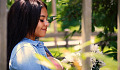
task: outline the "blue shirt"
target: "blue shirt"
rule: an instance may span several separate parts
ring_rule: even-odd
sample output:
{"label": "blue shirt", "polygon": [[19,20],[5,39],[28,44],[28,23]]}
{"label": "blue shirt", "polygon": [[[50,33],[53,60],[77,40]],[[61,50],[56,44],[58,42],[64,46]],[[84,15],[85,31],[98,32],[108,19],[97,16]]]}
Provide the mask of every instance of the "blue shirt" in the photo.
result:
{"label": "blue shirt", "polygon": [[45,47],[43,42],[39,41],[34,41],[27,38],[25,38],[17,44],[13,49],[11,55],[9,63],[9,69],[12,70],[50,70],[50,69],[44,66],[37,63],[38,59],[34,56],[36,52],[37,53],[38,53],[46,57],[47,58],[46,52],[51,56],[52,56],[48,49],[46,48],[48,47]]}

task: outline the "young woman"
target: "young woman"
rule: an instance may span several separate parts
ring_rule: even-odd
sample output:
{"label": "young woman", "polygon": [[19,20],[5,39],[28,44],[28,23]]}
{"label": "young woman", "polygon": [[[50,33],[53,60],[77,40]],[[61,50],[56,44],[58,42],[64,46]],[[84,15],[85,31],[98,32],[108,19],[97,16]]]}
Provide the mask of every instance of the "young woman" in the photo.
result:
{"label": "young woman", "polygon": [[[44,37],[46,34],[47,28],[49,25],[48,21],[47,20],[48,15],[47,12],[47,7],[45,3],[44,3],[40,0],[17,0],[11,7],[8,13],[8,17],[7,21],[8,27],[7,26],[8,30],[7,37],[8,38],[7,45],[7,58],[8,56],[7,60],[8,64],[7,63],[8,69],[13,70],[50,70],[50,69],[44,66],[39,64],[35,61],[39,60],[34,56],[36,52],[37,53],[40,54],[44,56],[50,60],[51,62],[54,61],[53,57],[47,48],[45,47],[43,42],[37,41],[36,42],[35,37]],[[57,69],[61,70],[62,68],[60,64],[56,64],[56,69]]]}

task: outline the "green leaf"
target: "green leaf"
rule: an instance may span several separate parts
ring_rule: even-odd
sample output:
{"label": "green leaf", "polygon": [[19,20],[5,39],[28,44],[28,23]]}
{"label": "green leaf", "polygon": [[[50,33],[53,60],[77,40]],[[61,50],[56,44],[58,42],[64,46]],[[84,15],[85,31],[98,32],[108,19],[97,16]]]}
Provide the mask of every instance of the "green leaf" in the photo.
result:
{"label": "green leaf", "polygon": [[61,62],[62,66],[66,68],[66,69],[70,69],[71,67],[71,65],[63,62]]}
{"label": "green leaf", "polygon": [[50,23],[56,19],[53,18],[57,16],[50,16],[52,17],[48,17],[47,19],[49,23]]}
{"label": "green leaf", "polygon": [[92,23],[92,32],[96,31],[95,30],[95,27]]}
{"label": "green leaf", "polygon": [[95,57],[96,59],[101,60],[105,62],[105,66],[102,68],[100,69],[105,70],[107,70],[105,69],[110,70],[117,70],[118,66],[118,62],[112,59],[112,58],[102,54],[96,53],[86,52],[88,53],[83,53],[81,54],[85,56],[83,57]]}
{"label": "green leaf", "polygon": [[39,58],[39,61],[37,61],[38,63],[47,67],[51,69],[54,69],[55,70],[56,68],[52,62],[51,62],[45,57],[41,55],[36,53],[35,56],[38,60]]}
{"label": "green leaf", "polygon": [[109,42],[111,47],[112,46],[113,46],[117,48],[117,42],[115,41],[111,41]]}
{"label": "green leaf", "polygon": [[74,31],[66,36],[65,37],[66,40],[68,37],[72,37],[75,33],[76,32],[77,32],[75,29]]}
{"label": "green leaf", "polygon": [[106,54],[113,53],[117,53],[117,50],[110,50],[103,52]]}
{"label": "green leaf", "polygon": [[99,42],[103,40],[100,38],[96,38],[95,37],[94,42],[88,41],[82,44],[81,43],[79,47],[77,46],[73,48],[76,50],[82,49],[92,44],[98,43]]}

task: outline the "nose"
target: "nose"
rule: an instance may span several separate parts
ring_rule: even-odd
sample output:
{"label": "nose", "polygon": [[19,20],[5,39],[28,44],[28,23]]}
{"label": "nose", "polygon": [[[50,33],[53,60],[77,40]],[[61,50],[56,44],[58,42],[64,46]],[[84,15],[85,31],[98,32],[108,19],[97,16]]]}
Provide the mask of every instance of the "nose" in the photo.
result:
{"label": "nose", "polygon": [[45,23],[45,26],[49,27],[47,26],[49,26],[49,22],[47,20]]}

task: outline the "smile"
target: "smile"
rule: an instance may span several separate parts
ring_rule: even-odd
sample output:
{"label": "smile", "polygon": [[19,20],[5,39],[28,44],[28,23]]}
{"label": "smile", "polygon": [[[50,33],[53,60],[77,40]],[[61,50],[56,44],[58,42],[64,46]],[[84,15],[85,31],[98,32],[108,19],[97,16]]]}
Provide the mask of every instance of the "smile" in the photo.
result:
{"label": "smile", "polygon": [[46,31],[48,30],[46,29],[40,29]]}

